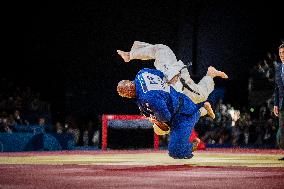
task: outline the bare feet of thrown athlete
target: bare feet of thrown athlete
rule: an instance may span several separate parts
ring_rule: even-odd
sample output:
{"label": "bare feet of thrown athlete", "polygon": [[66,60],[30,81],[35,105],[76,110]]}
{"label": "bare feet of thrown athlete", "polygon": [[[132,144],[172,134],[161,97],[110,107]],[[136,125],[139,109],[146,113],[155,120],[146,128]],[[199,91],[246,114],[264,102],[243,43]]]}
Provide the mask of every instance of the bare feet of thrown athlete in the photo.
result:
{"label": "bare feet of thrown athlete", "polygon": [[220,77],[225,79],[229,78],[228,77],[224,72],[216,70],[214,67],[211,66],[208,68],[207,75],[213,78],[216,77]]}
{"label": "bare feet of thrown athlete", "polygon": [[129,52],[125,52],[121,50],[117,50],[117,53],[123,58],[124,62],[130,62],[130,53]]}
{"label": "bare feet of thrown athlete", "polygon": [[215,119],[215,115],[210,103],[209,102],[205,102],[204,104],[204,108],[207,110],[207,114],[213,119]]}

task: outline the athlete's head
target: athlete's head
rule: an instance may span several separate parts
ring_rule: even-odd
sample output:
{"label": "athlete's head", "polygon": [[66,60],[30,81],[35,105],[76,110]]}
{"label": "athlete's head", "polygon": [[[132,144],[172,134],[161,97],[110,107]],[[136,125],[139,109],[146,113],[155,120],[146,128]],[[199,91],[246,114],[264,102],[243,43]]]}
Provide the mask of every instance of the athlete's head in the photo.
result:
{"label": "athlete's head", "polygon": [[136,89],[134,81],[124,80],[123,80],[119,82],[117,86],[117,91],[120,96],[128,98],[135,98],[136,96]]}
{"label": "athlete's head", "polygon": [[283,64],[284,62],[284,44],[283,44],[279,46],[279,56]]}

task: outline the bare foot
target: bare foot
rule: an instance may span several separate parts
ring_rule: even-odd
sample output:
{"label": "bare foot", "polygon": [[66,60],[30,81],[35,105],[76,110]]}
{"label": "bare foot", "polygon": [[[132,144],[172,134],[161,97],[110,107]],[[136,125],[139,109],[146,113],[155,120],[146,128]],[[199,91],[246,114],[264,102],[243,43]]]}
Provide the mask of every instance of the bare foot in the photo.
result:
{"label": "bare foot", "polygon": [[208,68],[207,75],[212,77],[212,78],[216,77],[220,77],[225,79],[229,78],[228,77],[224,72],[216,70],[214,67],[211,66]]}
{"label": "bare foot", "polygon": [[207,114],[213,119],[215,119],[215,115],[210,103],[209,102],[205,102],[204,104],[204,108],[207,110]]}
{"label": "bare foot", "polygon": [[117,53],[123,58],[124,62],[130,62],[130,53],[129,52],[125,52],[120,50],[117,50]]}

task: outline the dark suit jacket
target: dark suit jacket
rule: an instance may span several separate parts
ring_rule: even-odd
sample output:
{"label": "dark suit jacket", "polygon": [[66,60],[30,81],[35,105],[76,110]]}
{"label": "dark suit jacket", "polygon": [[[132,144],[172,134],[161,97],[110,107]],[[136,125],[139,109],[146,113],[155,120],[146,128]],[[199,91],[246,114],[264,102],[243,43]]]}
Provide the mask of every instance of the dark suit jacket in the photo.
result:
{"label": "dark suit jacket", "polygon": [[282,74],[282,65],[284,66],[282,63],[277,63],[275,66],[275,82],[274,99],[274,105],[279,107],[280,110],[284,110],[284,99],[283,101],[284,93],[284,74]]}

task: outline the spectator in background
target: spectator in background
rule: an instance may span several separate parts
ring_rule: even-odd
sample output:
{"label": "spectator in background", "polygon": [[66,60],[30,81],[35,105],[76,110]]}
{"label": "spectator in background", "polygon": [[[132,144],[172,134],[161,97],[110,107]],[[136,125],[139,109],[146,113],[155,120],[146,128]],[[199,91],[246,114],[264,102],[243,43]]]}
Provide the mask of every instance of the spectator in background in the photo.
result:
{"label": "spectator in background", "polygon": [[62,123],[58,121],[57,121],[54,126],[54,131],[58,134],[59,134],[63,133],[64,129]]}
{"label": "spectator in background", "polygon": [[98,126],[96,125],[94,125],[92,139],[91,137],[92,143],[94,146],[99,146],[100,138],[100,131]]}
{"label": "spectator in background", "polygon": [[78,128],[73,126],[74,127],[70,127],[67,129],[67,133],[69,133],[73,134],[73,135],[75,139],[75,143],[78,144],[80,135],[80,132]]}
{"label": "spectator in background", "polygon": [[259,62],[258,63],[256,67],[256,70],[258,78],[263,78],[265,74],[265,71],[263,67],[262,68],[263,62],[261,61]]}
{"label": "spectator in background", "polygon": [[215,109],[215,112],[220,112],[222,115],[225,114],[226,110],[227,112],[227,107],[224,103],[223,105],[223,100],[221,99],[219,99]]}
{"label": "spectator in background", "polygon": [[40,117],[38,121],[38,125],[44,127],[46,126],[46,121],[44,117]]}
{"label": "spectator in background", "polygon": [[78,145],[80,137],[80,130],[79,130],[76,122],[73,117],[68,117],[70,118],[66,118],[68,119],[67,123],[66,127],[67,125],[67,131],[65,132],[73,134],[75,141],[76,144]]}
{"label": "spectator in background", "polygon": [[9,114],[7,118],[8,118],[8,122],[10,126],[13,126],[17,124],[14,118],[13,114]]}
{"label": "spectator in background", "polygon": [[268,51],[266,58],[269,68],[268,71],[266,75],[268,79],[270,82],[274,82],[274,64],[275,64],[277,60],[277,56],[276,55],[269,52]]}
{"label": "spectator in background", "polygon": [[37,112],[38,110],[39,112],[40,106],[40,102],[39,98],[34,98],[31,103],[30,106],[31,111]]}
{"label": "spectator in background", "polygon": [[13,117],[15,121],[15,123],[19,125],[23,125],[24,123],[22,119],[21,118],[19,110],[15,110],[14,113]]}
{"label": "spectator in background", "polygon": [[98,128],[94,123],[92,120],[89,120],[87,124],[83,130],[83,145],[86,146],[97,146],[99,145],[100,133],[99,129]]}
{"label": "spectator in background", "polygon": [[219,133],[221,122],[218,124],[214,123],[212,118],[207,117],[200,119],[204,121],[202,121],[202,125],[201,129],[206,128],[207,131],[205,132],[204,136],[201,137],[201,140],[205,142],[210,144],[214,144],[218,142],[220,133]]}
{"label": "spectator in background", "polygon": [[238,144],[240,132],[239,130],[239,126],[237,123],[236,125],[232,127],[232,131],[231,138],[232,136],[231,141],[233,146],[237,146]]}
{"label": "spectator in background", "polygon": [[100,131],[98,130],[97,129],[94,133],[92,140],[94,146],[99,146],[100,138]]}
{"label": "spectator in background", "polygon": [[267,120],[269,116],[269,112],[270,112],[268,108],[266,103],[263,103],[260,108],[259,111],[259,121],[263,121]]}
{"label": "spectator in background", "polygon": [[269,71],[269,66],[267,60],[263,60],[262,64],[262,68],[264,71],[265,76],[266,76],[268,71]]}
{"label": "spectator in background", "polygon": [[252,123],[250,117],[250,115],[246,113],[241,113],[240,117],[236,122],[236,126],[238,129],[239,136],[238,137],[239,141],[238,139],[238,144],[245,145],[243,144],[248,144],[249,139],[250,135],[249,128],[250,127]]}
{"label": "spectator in background", "polygon": [[271,118],[269,119],[265,122],[264,129],[263,143],[266,144],[273,144],[273,140],[275,139],[275,131],[276,129],[273,124],[273,120]]}
{"label": "spectator in background", "polygon": [[[89,120],[87,126],[85,133],[85,140],[87,140],[87,145],[93,145],[93,141],[92,141],[94,134],[95,125],[93,121],[91,120]],[[85,141],[84,143],[86,143]]]}
{"label": "spectator in background", "polygon": [[[276,64],[275,69],[275,85],[274,96],[275,94],[274,103],[274,113],[279,119],[279,127],[277,135],[277,142],[280,148],[284,150],[284,44],[281,44],[279,48],[279,56],[281,60],[282,63],[278,64]],[[280,159],[280,160],[284,160],[284,157]]]}
{"label": "spectator in background", "polygon": [[44,117],[40,117],[38,120],[38,125],[42,127],[43,127],[46,132],[52,132],[52,125],[48,124],[47,123],[46,118]]}
{"label": "spectator in background", "polygon": [[0,132],[12,133],[12,130],[11,125],[8,119],[6,118],[2,118],[0,124]]}
{"label": "spectator in background", "polygon": [[273,95],[266,101],[269,111],[272,112],[273,112],[274,102],[274,95]]}

